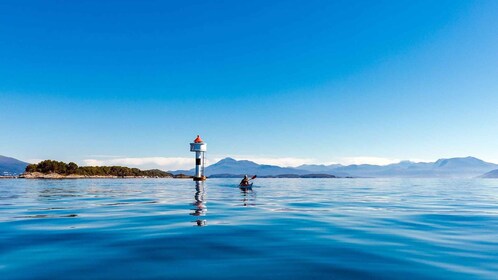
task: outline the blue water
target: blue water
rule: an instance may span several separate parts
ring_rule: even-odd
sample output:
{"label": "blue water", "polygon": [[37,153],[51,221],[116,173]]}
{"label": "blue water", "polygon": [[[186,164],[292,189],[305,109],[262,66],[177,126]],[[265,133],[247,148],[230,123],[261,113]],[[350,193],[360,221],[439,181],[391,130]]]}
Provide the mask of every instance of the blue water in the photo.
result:
{"label": "blue water", "polygon": [[293,279],[368,278],[397,279],[432,278],[479,278],[490,279],[498,277],[498,180],[366,179],[257,179],[252,192],[242,193],[236,186],[238,179],[211,179],[199,186],[190,180],[168,179],[36,180],[0,179],[0,279],[53,279],[57,278],[84,279],[140,279]]}

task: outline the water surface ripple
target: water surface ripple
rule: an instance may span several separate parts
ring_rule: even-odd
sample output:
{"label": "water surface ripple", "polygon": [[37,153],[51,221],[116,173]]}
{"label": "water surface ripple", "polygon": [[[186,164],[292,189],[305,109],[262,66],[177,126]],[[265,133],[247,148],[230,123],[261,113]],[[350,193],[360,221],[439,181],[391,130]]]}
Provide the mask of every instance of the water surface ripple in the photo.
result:
{"label": "water surface ripple", "polygon": [[473,278],[492,279],[498,277],[498,180],[472,179],[465,180],[433,179],[257,179],[252,193],[239,191],[236,179],[211,179],[201,185],[189,180],[167,179],[38,180],[0,179],[0,279],[48,279],[61,278],[138,279],[164,278],[175,279],[247,279],[251,278],[270,279],[377,278],[381,279],[434,278]]}

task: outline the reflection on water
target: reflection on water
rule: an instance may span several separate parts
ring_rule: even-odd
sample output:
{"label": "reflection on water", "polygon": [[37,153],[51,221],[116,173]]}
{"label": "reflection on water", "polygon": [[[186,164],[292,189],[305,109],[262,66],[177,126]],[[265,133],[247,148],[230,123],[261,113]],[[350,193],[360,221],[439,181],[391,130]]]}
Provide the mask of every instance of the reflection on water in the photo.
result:
{"label": "reflection on water", "polygon": [[[496,279],[498,268],[498,180],[380,179],[259,179],[254,191],[241,191],[238,187],[239,179],[211,179],[206,182],[166,179],[121,179],[95,180],[0,180],[0,279],[138,279],[418,279]],[[207,211],[207,190],[209,186],[209,215]]]}
{"label": "reflection on water", "polygon": [[256,196],[256,192],[251,189],[250,190],[244,189],[240,189],[240,191],[242,198],[242,204],[244,207],[251,206],[255,206]]}
{"label": "reflection on water", "polygon": [[204,226],[206,225],[206,221],[207,220],[199,218],[205,216],[207,211],[206,202],[206,197],[205,184],[205,181],[195,182],[195,188],[194,203],[191,205],[195,206],[195,208],[191,210],[195,211],[189,214],[194,216],[199,217],[194,223],[198,226]]}

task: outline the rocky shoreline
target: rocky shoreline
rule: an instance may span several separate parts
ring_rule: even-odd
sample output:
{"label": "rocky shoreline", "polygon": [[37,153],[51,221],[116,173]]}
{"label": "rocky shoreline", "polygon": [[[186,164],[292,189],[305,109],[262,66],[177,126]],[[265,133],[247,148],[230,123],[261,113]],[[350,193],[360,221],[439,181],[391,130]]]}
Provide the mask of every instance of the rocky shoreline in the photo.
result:
{"label": "rocky shoreline", "polygon": [[19,178],[30,179],[72,179],[93,178],[120,178],[117,176],[98,176],[78,175],[76,174],[64,175],[56,173],[50,173],[46,174],[39,172],[30,172],[28,173],[24,173],[19,176]]}
{"label": "rocky shoreline", "polygon": [[8,178],[12,179],[16,178],[29,179],[133,179],[156,178],[164,178],[187,179],[191,179],[193,176],[177,175],[169,177],[147,176],[121,176],[99,175],[78,175],[76,174],[64,175],[56,173],[49,173],[47,174],[39,172],[27,172],[17,176],[10,176],[0,177],[1,178]]}

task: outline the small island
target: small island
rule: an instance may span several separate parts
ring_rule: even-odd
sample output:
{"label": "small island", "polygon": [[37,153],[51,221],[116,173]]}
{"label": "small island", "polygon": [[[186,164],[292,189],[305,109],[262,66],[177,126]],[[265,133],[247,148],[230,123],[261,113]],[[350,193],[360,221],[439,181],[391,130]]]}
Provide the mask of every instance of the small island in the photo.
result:
{"label": "small island", "polygon": [[93,178],[177,178],[183,178],[186,176],[179,177],[167,172],[157,169],[145,170],[141,170],[137,168],[133,168],[118,166],[78,166],[75,162],[65,163],[61,161],[45,160],[37,164],[29,164],[25,170],[26,172],[19,176],[20,178],[33,179],[64,179]]}

